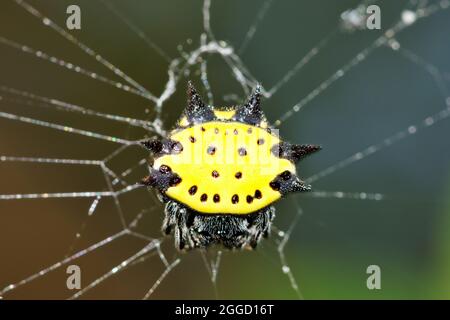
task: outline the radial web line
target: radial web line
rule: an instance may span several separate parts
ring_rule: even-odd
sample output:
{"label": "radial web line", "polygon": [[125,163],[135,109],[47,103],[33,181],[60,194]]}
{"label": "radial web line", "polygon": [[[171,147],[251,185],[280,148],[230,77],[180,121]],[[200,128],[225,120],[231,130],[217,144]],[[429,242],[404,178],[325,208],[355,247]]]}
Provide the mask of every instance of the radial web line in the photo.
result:
{"label": "radial web line", "polygon": [[276,127],[280,126],[282,123],[291,117],[305,106],[320,94],[328,88],[335,82],[344,76],[350,70],[361,62],[365,60],[374,49],[379,47],[386,41],[386,37],[382,36],[371,45],[372,46],[366,48],[361,51],[352,59],[348,63],[343,66],[330,77],[324,81],[308,94],[301,100],[286,112],[274,123]]}
{"label": "radial web line", "polygon": [[431,75],[442,95],[444,99],[447,99],[450,95],[444,79],[445,77],[443,73],[434,65],[424,59],[415,53],[411,50],[407,49],[402,46],[397,47],[399,48],[392,48],[393,52],[397,52],[401,54],[401,56],[407,59],[412,62],[416,65],[422,68]]}
{"label": "radial web line", "polygon": [[337,33],[337,30],[331,32],[328,36],[323,39],[315,46],[295,64],[293,68],[289,71],[275,84],[272,87],[269,91],[264,94],[268,98],[272,97],[276,93],[296,75],[300,72],[302,68],[310,62],[314,57],[318,55],[320,51],[324,48]]}
{"label": "radial web line", "polygon": [[[147,164],[147,158],[144,158],[140,160],[136,165],[129,168],[125,170],[121,173],[119,175],[120,178],[122,179],[126,177],[132,173],[135,170],[145,164]],[[116,179],[112,181],[114,185],[117,184],[118,181]]]}
{"label": "radial web line", "polygon": [[211,39],[215,40],[215,37],[212,31],[211,24],[210,10],[211,6],[211,0],[204,0],[203,3],[203,11],[202,9],[203,17],[203,27],[206,33]]}
{"label": "radial web line", "polygon": [[150,100],[147,95],[138,90],[123,83],[116,81],[110,79],[97,73],[88,70],[82,67],[70,62],[61,59],[44,52],[19,43],[0,36],[0,43],[9,47],[31,55],[43,60],[51,63],[57,66],[88,77],[94,80],[102,82],[121,90],[137,95],[146,99]]}
{"label": "radial web line", "polygon": [[[277,92],[286,84],[307,64],[325,48],[326,46],[340,31],[338,27],[337,27],[332,31],[315,46],[309,50],[307,54],[302,57],[294,66],[294,67],[287,72],[279,81],[274,84],[270,90],[264,92],[265,98],[270,98]],[[364,0],[357,6],[365,5],[365,2],[369,2]]]}
{"label": "radial web line", "polygon": [[161,244],[161,242],[158,242],[156,245],[157,252],[161,260],[164,264],[167,269],[170,265],[166,257],[162,251],[160,246]]}
{"label": "radial web line", "polygon": [[101,64],[110,70],[115,74],[123,79],[131,85],[146,95],[150,100],[157,101],[155,96],[125,73],[92,49],[76,39],[76,38],[43,14],[35,8],[23,0],[13,0],[28,12],[34,16],[42,21],[44,25],[49,27],[55,31],[67,40],[75,45],[88,55],[94,58]]}
{"label": "radial web line", "polygon": [[284,251],[291,234],[295,228],[303,212],[296,201],[294,199],[295,207],[295,215],[294,219],[291,223],[290,226],[286,232],[280,231],[278,232],[278,236],[282,239],[278,243],[277,250],[279,257],[281,265],[282,272],[288,277],[290,285],[297,295],[299,299],[303,300],[304,298],[299,286],[293,274],[291,269],[288,264]]}
{"label": "radial web line", "polygon": [[206,269],[209,275],[213,288],[215,296],[216,299],[220,298],[219,297],[217,285],[217,278],[221,260],[222,255],[222,251],[218,250],[216,254],[215,259],[208,259],[207,252],[206,250],[201,250],[200,253]]}
{"label": "radial web line", "polygon": [[107,141],[121,144],[126,145],[136,145],[138,142],[115,137],[101,134],[85,130],[78,129],[71,127],[52,123],[44,121],[18,115],[4,112],[0,112],[0,118],[3,118],[11,120],[15,120],[21,122],[35,125],[54,129],[65,132],[72,133],[88,137]]}
{"label": "radial web line", "polygon": [[208,103],[211,106],[215,105],[214,104],[213,96],[210,85],[207,75],[207,61],[205,60],[201,62],[201,80],[204,86],[207,93]]}
{"label": "radial web line", "polygon": [[136,35],[142,40],[144,41],[146,45],[157,53],[161,57],[169,63],[171,62],[171,58],[168,55],[161,47],[157,45],[145,34],[143,30],[138,27],[135,23],[124,15],[113,5],[107,0],[99,0],[104,6],[120,20]]}
{"label": "radial web line", "polygon": [[157,280],[144,296],[143,299],[144,300],[148,300],[154,292],[156,289],[170,272],[181,262],[181,258],[177,258],[168,266]]}
{"label": "radial web line", "polygon": [[108,197],[116,197],[118,196],[142,187],[143,186],[137,184],[128,186],[118,191],[101,191],[71,192],[49,193],[40,193],[18,194],[0,194],[0,200],[9,200],[32,199],[40,199],[63,198],[85,198]]}
{"label": "radial web line", "polygon": [[110,184],[115,185],[120,182],[125,183],[126,187],[123,189],[116,192],[112,191],[84,192],[51,193],[22,194],[0,195],[0,200],[34,199],[49,198],[86,198],[94,197],[98,198],[105,197],[109,197],[114,195],[114,193],[121,194],[133,190],[141,186],[136,184],[132,185],[128,185],[122,179],[131,174],[133,170],[146,163],[146,158],[140,160],[138,164],[123,171],[118,175],[108,168],[105,163],[117,155],[116,150],[102,161],[98,160],[86,160],[70,159],[52,158],[32,157],[0,156],[0,162],[19,162],[42,163],[76,165],[90,165],[99,166],[107,174],[114,179]]}
{"label": "radial web line", "polygon": [[[33,94],[29,92],[13,88],[6,86],[0,85],[0,91],[16,96],[27,98],[24,100],[17,100],[17,102],[24,102],[32,106],[41,106],[51,108],[68,112],[72,112],[77,113],[88,116],[93,116],[113,121],[125,123],[129,125],[146,129],[153,129],[150,122],[143,120],[134,119],[129,117],[124,117],[116,115],[99,112],[77,105],[59,100],[54,98],[50,98]],[[44,104],[39,105],[32,103],[34,102],[40,102]],[[2,96],[3,100],[7,100],[6,96]]]}
{"label": "radial web line", "polygon": [[380,201],[386,198],[384,195],[380,193],[353,192],[333,191],[324,191],[316,190],[308,193],[306,196],[314,198],[325,198],[332,199],[330,198],[341,199],[364,200],[369,200]]}
{"label": "radial web line", "polygon": [[441,0],[440,5],[438,6],[433,5],[418,12],[417,16],[417,20],[412,23],[405,23],[404,21],[400,20],[387,30],[383,35],[378,38],[368,47],[362,50],[353,58],[349,62],[339,69],[330,77],[324,81],[301,100],[282,115],[279,119],[275,121],[275,126],[279,126],[283,122],[299,111],[321,93],[328,88],[352,69],[363,61],[376,49],[386,44],[390,39],[394,38],[397,34],[415,24],[420,20],[426,18],[439,11],[439,9],[446,10],[450,5],[450,0]]}
{"label": "radial web line", "polygon": [[81,237],[81,236],[85,229],[88,221],[91,216],[94,215],[95,211],[97,208],[99,203],[100,203],[101,198],[102,197],[98,196],[92,202],[89,207],[87,215],[79,228],[78,232],[76,233],[74,238],[66,253],[65,258],[66,258],[72,254],[77,244]]}
{"label": "radial web line", "polygon": [[[128,186],[127,182],[122,179],[119,177],[117,175],[114,171],[109,168],[104,164],[101,164],[101,167],[105,174],[107,174],[111,179],[112,177],[113,181],[117,181],[116,184],[119,183],[123,186]],[[113,182],[112,185],[115,185]]]}
{"label": "radial web line", "polygon": [[335,172],[348,166],[349,165],[366,158],[371,155],[402,140],[415,134],[420,130],[428,128],[441,121],[448,118],[450,115],[450,99],[448,99],[446,108],[432,115],[427,117],[417,124],[413,125],[390,136],[378,143],[371,145],[365,149],[356,153],[349,157],[313,175],[305,180],[306,182],[311,183],[323,178]]}
{"label": "radial web line", "polygon": [[[161,240],[155,239],[150,238],[142,235],[136,232],[132,231],[132,228],[136,226],[138,221],[144,212],[140,212],[137,216],[130,224],[121,231],[98,242],[58,262],[18,282],[9,285],[0,291],[0,296],[1,298],[4,294],[30,282],[47,274],[74,260],[79,258],[99,248],[104,246],[109,243],[120,238],[125,235],[129,235],[138,238],[151,242],[149,245],[155,245],[158,252],[160,251],[159,247]],[[88,211],[95,210],[93,203]],[[166,264],[166,260],[161,258],[162,262]]]}
{"label": "radial web line", "polygon": [[[126,228],[126,222],[121,205],[118,198],[119,193],[114,192],[114,191],[111,179],[106,173],[103,169],[104,176],[107,186],[108,190],[112,193],[113,200],[115,204],[117,212],[118,212],[121,224],[122,224],[123,228]],[[137,186],[142,187],[142,185],[134,185]]]}
{"label": "radial web line", "polygon": [[[445,103],[447,107],[438,112],[433,115],[427,117],[416,125],[412,125],[405,129],[400,131],[378,143],[374,144],[359,152],[358,152],[347,158],[306,179],[307,182],[310,183],[329,175],[353,163],[361,160],[381,150],[414,134],[419,130],[427,128],[446,118],[450,115],[450,98],[442,73],[433,65],[420,57],[410,50],[405,49],[400,46],[391,46],[394,52],[400,51],[403,57],[404,57],[429,73],[433,78],[440,92],[445,99]],[[424,12],[434,13],[437,12],[437,9],[429,9]],[[447,1],[442,1],[441,3],[448,3]],[[443,5],[443,9],[448,8]]]}
{"label": "radial web line", "polygon": [[250,42],[253,38],[256,32],[258,27],[263,20],[271,6],[273,2],[273,0],[265,0],[263,4],[259,10],[253,22],[245,35],[244,39],[238,50],[238,55],[242,55],[244,53],[248,46]]}
{"label": "radial web line", "polygon": [[[128,169],[122,172],[119,178],[112,170],[107,167],[106,162],[112,159],[120,153],[127,146],[121,146],[114,151],[109,155],[102,161],[95,161],[109,176],[113,178],[112,184],[113,186],[120,182],[123,185],[127,186],[126,182],[122,178],[132,172]],[[68,255],[72,252],[81,236],[87,225],[88,220],[94,213],[101,199],[101,196],[97,196],[92,202],[89,208],[87,216],[81,225],[78,231],[74,240],[69,248],[67,255]],[[144,213],[149,210],[142,210],[136,217],[129,225],[129,228],[134,228],[142,217]],[[158,244],[158,252],[160,252],[159,243]],[[140,235],[133,232],[136,236],[140,236]],[[121,219],[122,224],[123,226],[123,219]],[[166,259],[162,260],[166,263]]]}
{"label": "radial web line", "polygon": [[57,269],[62,266],[67,264],[72,261],[85,255],[99,248],[104,246],[109,243],[127,234],[127,230],[123,230],[98,242],[60,261],[24,279],[18,282],[11,284],[0,290],[0,296],[2,296],[6,293],[17,288],[26,284]]}
{"label": "radial web line", "polygon": [[142,249],[127,259],[122,261],[120,264],[114,267],[109,271],[98,278],[70,297],[68,300],[73,300],[78,298],[90,290],[94,288],[100,284],[104,281],[129,267],[132,262],[153,250],[156,248],[156,244],[159,240],[154,240],[148,244]]}
{"label": "radial web line", "polygon": [[71,159],[51,158],[29,157],[24,157],[8,156],[2,155],[4,156],[0,156],[0,162],[24,162],[45,163],[60,164],[83,165],[94,165],[99,166],[104,162],[97,160],[85,160]]}
{"label": "radial web line", "polygon": [[[258,83],[245,66],[239,56],[233,52],[235,50],[224,41],[217,41],[211,27],[210,19],[211,11],[211,0],[204,0],[202,9],[203,19],[203,26],[205,34],[211,41],[207,44],[202,46],[197,50],[192,53],[188,61],[191,66],[197,57],[206,52],[210,52],[210,48],[220,54],[221,57],[230,68],[234,77],[240,84],[245,94],[248,95],[250,91],[249,90],[256,86]],[[217,49],[222,48],[221,51]]]}

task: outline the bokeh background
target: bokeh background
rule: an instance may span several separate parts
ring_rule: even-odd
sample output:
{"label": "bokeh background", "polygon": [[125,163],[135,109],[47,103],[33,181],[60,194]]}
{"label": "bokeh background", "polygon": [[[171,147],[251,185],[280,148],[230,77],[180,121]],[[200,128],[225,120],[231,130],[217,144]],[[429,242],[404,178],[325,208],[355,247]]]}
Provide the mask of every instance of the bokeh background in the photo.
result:
{"label": "bokeh background", "polygon": [[[286,257],[306,299],[445,299],[450,297],[450,172],[449,122],[445,120],[313,184],[316,190],[383,193],[386,197],[381,201],[338,199],[317,199],[303,194],[289,198],[277,205],[276,225],[284,230],[289,227],[295,216],[295,201],[302,207],[303,214],[286,247]],[[307,177],[445,108],[445,93],[448,88],[450,11],[446,10],[419,22],[397,36],[399,43],[435,66],[440,77],[438,81],[422,67],[389,48],[378,48],[364,61],[281,125],[281,134],[289,141],[321,144],[325,149],[299,164],[300,175]],[[338,30],[340,13],[355,7],[360,1],[275,0],[241,58],[264,87],[270,88],[312,48],[332,32],[336,33],[318,55],[275,95],[263,104],[270,121],[274,121],[373,41],[398,19],[405,8],[414,8],[415,1],[378,1],[382,11],[382,30],[346,32]],[[91,199],[0,200],[0,287],[16,282],[64,258],[86,218]],[[81,105],[98,111],[143,119],[154,118],[153,103],[0,44],[0,84]],[[31,4],[61,25],[65,25],[67,5],[78,4],[82,11],[82,29],[71,33],[118,66],[151,91],[159,94],[166,84],[168,64],[99,1],[84,0],[30,1]],[[203,31],[201,0],[127,1],[110,0],[112,4],[139,27],[172,58],[198,46]],[[224,253],[217,280],[217,297],[227,299],[297,299],[281,266],[273,240],[267,240],[254,252]],[[0,155],[82,159],[102,159],[116,148],[115,144],[0,118]],[[96,167],[0,162],[0,194],[103,190],[105,182],[100,170]],[[10,0],[0,3],[0,35],[111,77],[115,76]],[[186,299],[215,298],[214,289],[199,252],[181,255],[182,261],[161,284],[152,297]],[[82,297],[89,299],[140,299],[164,270],[161,260],[156,256],[109,279]],[[0,100],[0,110],[75,127],[131,139],[140,139],[147,133],[101,119]],[[238,48],[264,1],[212,0],[211,25],[217,37]],[[82,284],[86,285],[143,247],[144,242],[131,238],[124,238],[77,260],[82,270]],[[121,227],[113,201],[106,199],[101,201],[71,252],[75,252],[119,231]],[[140,232],[159,238],[164,207],[142,189],[120,198],[128,222],[143,208],[152,208],[139,227]],[[5,295],[9,299],[62,299],[74,294],[65,287],[65,268],[61,268]],[[222,97],[234,93],[244,100],[244,94],[219,56],[210,55],[208,59],[208,73],[216,105],[228,105]],[[200,84],[196,67],[179,82],[176,92],[165,105],[162,116],[165,128],[171,127],[185,105],[185,83],[189,78]],[[110,164],[118,172],[133,165],[147,153],[139,148],[130,148]],[[380,265],[382,273],[382,290],[369,291],[366,286],[366,267],[373,264]],[[163,250],[169,259],[174,259],[173,238],[163,242]],[[147,171],[142,166],[127,181],[138,181]]]}

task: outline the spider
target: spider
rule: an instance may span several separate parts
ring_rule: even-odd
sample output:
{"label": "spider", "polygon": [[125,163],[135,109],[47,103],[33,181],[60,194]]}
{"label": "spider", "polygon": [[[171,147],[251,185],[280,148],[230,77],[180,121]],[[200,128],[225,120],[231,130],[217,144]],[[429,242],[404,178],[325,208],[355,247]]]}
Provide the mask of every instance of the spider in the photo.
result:
{"label": "spider", "polygon": [[187,106],[175,127],[165,138],[145,141],[143,145],[153,154],[153,162],[149,167],[150,174],[140,183],[157,190],[158,197],[165,205],[165,215],[162,226],[163,233],[168,235],[174,232],[175,246],[180,252],[198,248],[206,248],[212,245],[221,245],[229,249],[254,249],[262,238],[268,237],[275,214],[274,202],[291,192],[306,192],[312,188],[300,180],[296,173],[295,163],[306,156],[321,149],[316,145],[295,145],[281,140],[274,129],[269,124],[260,106],[261,90],[259,84],[246,103],[240,106],[221,109],[215,108],[204,103],[191,82],[188,82],[188,99]]}

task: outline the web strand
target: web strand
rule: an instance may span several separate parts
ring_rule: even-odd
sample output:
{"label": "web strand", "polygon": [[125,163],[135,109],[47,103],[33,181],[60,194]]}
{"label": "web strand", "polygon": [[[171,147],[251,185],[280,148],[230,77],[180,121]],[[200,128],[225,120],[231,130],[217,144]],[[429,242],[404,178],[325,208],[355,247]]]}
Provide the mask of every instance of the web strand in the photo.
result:
{"label": "web strand", "polygon": [[121,70],[90,48],[81,42],[76,39],[76,38],[43,14],[35,8],[23,0],[13,0],[28,12],[37,18],[41,20],[44,25],[49,27],[55,31],[59,34],[64,38],[75,45],[88,55],[92,57],[101,64],[110,70],[115,74],[146,95],[150,100],[157,101],[156,97],[146,89]]}
{"label": "web strand", "polygon": [[312,183],[344,168],[354,163],[362,160],[380,151],[416,134],[419,130],[421,131],[432,126],[441,121],[447,119],[450,115],[450,99],[446,100],[447,107],[438,112],[433,115],[427,117],[417,124],[411,125],[407,128],[396,133],[375,144],[373,144],[361,151],[355,153],[349,157],[313,175],[305,180],[308,183]]}
{"label": "web strand", "polygon": [[352,69],[367,59],[367,58],[374,50],[383,46],[391,39],[395,37],[397,34],[413,25],[422,19],[427,18],[436,13],[442,10],[445,10],[450,7],[450,0],[441,0],[438,5],[431,5],[424,9],[417,10],[417,17],[415,21],[410,23],[400,20],[385,32],[385,34],[378,38],[368,47],[362,50],[346,64],[340,68],[330,77],[317,86],[317,87],[296,104],[289,110],[282,115],[279,119],[275,121],[275,126],[279,126],[303,108],[320,94],[327,89],[338,80],[340,79]]}
{"label": "web strand", "polygon": [[99,82],[105,83],[118,89],[126,92],[131,93],[144,98],[150,100],[147,95],[138,90],[123,83],[116,81],[110,79],[97,73],[88,70],[82,67],[71,62],[68,62],[44,52],[16,42],[0,36],[0,43],[9,47],[34,56],[39,59],[49,62],[57,66],[76,73],[80,74],[96,81],[101,81]]}
{"label": "web strand", "polygon": [[270,8],[273,2],[273,0],[265,0],[258,12],[253,22],[245,35],[245,37],[241,45],[237,51],[238,51],[238,55],[242,55],[245,51],[253,38],[257,30],[257,29],[263,20]]}
{"label": "web strand", "polygon": [[[155,240],[146,245],[145,247],[127,259],[122,261],[120,264],[114,267],[109,271],[98,278],[70,297],[69,300],[77,299],[106,280],[124,270],[128,268],[130,264],[134,262],[139,258],[147,254],[153,250],[155,250],[156,246],[157,240]],[[139,261],[143,263],[143,260]]]}
{"label": "web strand", "polygon": [[4,86],[0,86],[0,91],[14,96],[23,98],[22,100],[18,99],[17,100],[11,99],[5,96],[2,96],[2,101],[7,101],[9,100],[13,102],[20,103],[34,107],[43,107],[52,108],[63,111],[78,113],[87,116],[92,116],[118,122],[124,123],[129,125],[146,129],[154,129],[148,121],[141,120],[98,112],[90,109],[66,102],[57,99],[40,96],[21,90]]}
{"label": "web strand", "polygon": [[128,18],[119,11],[107,0],[99,0],[103,5],[121,21],[136,35],[151,49],[153,50],[162,58],[167,62],[170,63],[172,59],[168,55],[161,47],[157,45],[146,35],[142,29],[141,29]]}

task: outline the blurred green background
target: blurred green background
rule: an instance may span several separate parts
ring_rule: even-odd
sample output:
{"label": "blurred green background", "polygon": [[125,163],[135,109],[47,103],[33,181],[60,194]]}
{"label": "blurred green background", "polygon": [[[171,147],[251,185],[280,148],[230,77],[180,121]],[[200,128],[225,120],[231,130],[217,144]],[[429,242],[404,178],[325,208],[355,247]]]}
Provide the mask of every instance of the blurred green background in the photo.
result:
{"label": "blurred green background", "polygon": [[[450,287],[450,172],[449,123],[445,120],[314,183],[315,190],[383,193],[385,200],[316,199],[306,195],[292,197],[278,203],[275,224],[283,230],[287,229],[295,216],[295,200],[304,212],[286,247],[286,257],[305,299],[448,299]],[[283,124],[279,131],[289,142],[321,144],[325,149],[298,165],[300,175],[306,178],[444,108],[450,70],[449,15],[448,9],[420,22],[396,36],[401,45],[434,65],[442,78],[437,80],[423,68],[388,48],[378,48],[366,59]],[[338,29],[340,13],[356,6],[360,1],[302,0],[275,0],[241,58],[255,77],[269,90],[311,49],[332,32],[336,33],[318,55],[262,106],[270,120],[276,120],[360,51],[368,46],[398,19],[405,8],[413,8],[414,1],[378,1],[382,14],[382,30],[345,32]],[[64,258],[86,218],[91,199],[49,199],[40,200],[0,201],[0,287],[16,282]],[[0,84],[84,106],[98,111],[141,119],[154,119],[153,103],[0,44]],[[152,92],[159,94],[166,84],[168,63],[152,50],[98,0],[28,1],[59,24],[65,26],[67,5],[78,4],[82,11],[82,30],[70,32],[126,72]],[[127,1],[110,0],[112,4],[141,29],[172,58],[197,47],[203,33],[201,0]],[[224,253],[217,280],[218,297],[226,299],[293,299],[297,297],[281,267],[273,239],[264,241],[256,252]],[[110,143],[0,118],[0,155],[82,159],[102,159],[118,146]],[[93,167],[0,162],[0,194],[52,192],[95,191],[106,187],[100,169]],[[112,78],[113,74],[22,9],[13,0],[0,3],[0,36],[28,45]],[[182,254],[182,261],[159,286],[152,298],[200,299],[216,297],[200,253]],[[156,256],[109,279],[83,297],[91,299],[140,299],[165,269],[161,260]],[[217,37],[238,49],[264,1],[212,0],[211,25]],[[0,100],[0,110],[129,139],[141,139],[145,132],[103,120]],[[86,285],[143,247],[143,241],[125,237],[76,261],[82,271],[82,286]],[[120,222],[112,199],[102,199],[96,212],[88,221],[73,253],[121,230]],[[121,198],[124,214],[130,222],[142,208],[152,208],[139,225],[139,231],[158,238],[164,209],[144,190],[140,189]],[[65,298],[74,293],[65,288],[65,267],[6,294],[4,298]],[[209,76],[216,105],[230,104],[222,98],[233,93],[244,99],[244,95],[221,58],[212,55],[208,57]],[[191,78],[201,87],[196,66],[181,82],[163,109],[164,128],[170,128],[184,107],[186,81]],[[131,147],[109,164],[118,172],[135,165],[147,152]],[[381,266],[382,290],[369,291],[366,286],[366,267],[373,264]],[[176,257],[171,238],[163,242],[163,250],[169,259]],[[142,166],[127,181],[137,181],[147,173]]]}

